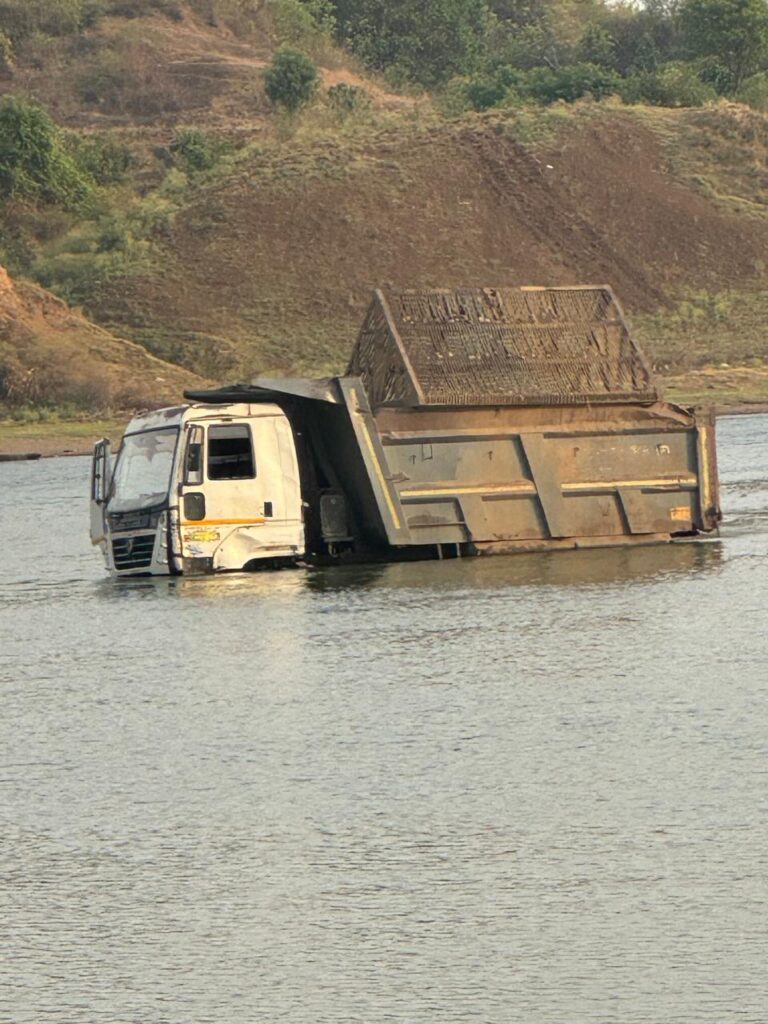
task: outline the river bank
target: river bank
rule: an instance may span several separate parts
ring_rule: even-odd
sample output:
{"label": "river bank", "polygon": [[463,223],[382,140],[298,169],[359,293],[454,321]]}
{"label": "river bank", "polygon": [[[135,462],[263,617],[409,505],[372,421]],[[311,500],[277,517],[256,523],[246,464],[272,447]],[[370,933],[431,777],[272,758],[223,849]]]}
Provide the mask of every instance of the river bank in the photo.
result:
{"label": "river bank", "polygon": [[0,421],[0,460],[4,456],[14,457],[27,454],[45,457],[86,455],[90,453],[96,440],[106,436],[117,442],[121,436],[129,416],[122,419],[97,419],[82,421],[51,421],[28,423],[17,423],[10,421]]}
{"label": "river bank", "polygon": [[[768,366],[751,367],[722,366],[701,368],[677,375],[661,376],[664,398],[685,406],[714,405],[718,416],[768,412]],[[126,413],[119,417],[97,417],[91,420],[76,420],[54,419],[22,423],[0,419],[0,459],[4,456],[34,455],[43,457],[89,455],[95,441],[104,436],[118,442],[131,414]]]}

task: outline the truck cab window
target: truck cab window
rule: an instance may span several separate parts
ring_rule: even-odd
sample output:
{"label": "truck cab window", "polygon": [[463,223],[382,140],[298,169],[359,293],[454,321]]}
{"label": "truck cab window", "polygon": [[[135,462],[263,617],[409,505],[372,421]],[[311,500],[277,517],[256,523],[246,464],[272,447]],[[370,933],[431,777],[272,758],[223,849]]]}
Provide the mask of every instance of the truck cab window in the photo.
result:
{"label": "truck cab window", "polygon": [[184,483],[192,485],[201,485],[203,481],[203,429],[199,426],[192,426],[189,432],[186,451],[184,470]]}
{"label": "truck cab window", "polygon": [[250,428],[244,424],[228,424],[226,425],[211,425],[208,429],[208,445],[207,474],[209,480],[244,479],[256,477],[256,472]]}

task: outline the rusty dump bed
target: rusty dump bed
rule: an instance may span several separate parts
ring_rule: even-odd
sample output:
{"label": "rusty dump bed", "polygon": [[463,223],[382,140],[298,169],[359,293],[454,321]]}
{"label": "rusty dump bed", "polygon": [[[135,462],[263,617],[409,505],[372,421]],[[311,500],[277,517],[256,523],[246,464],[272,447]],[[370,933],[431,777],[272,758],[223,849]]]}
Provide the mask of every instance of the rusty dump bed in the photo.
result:
{"label": "rusty dump bed", "polygon": [[457,406],[580,404],[657,401],[659,395],[649,367],[630,333],[611,289],[607,287],[472,289],[387,294],[377,290],[357,340],[347,373],[362,379],[372,405]]}
{"label": "rusty dump bed", "polygon": [[713,422],[709,416],[698,417],[659,402],[646,407],[616,406],[612,410],[581,407],[494,408],[426,411],[380,410],[375,419],[386,469],[397,497],[393,503],[407,529],[411,543],[472,543],[478,551],[580,546],[659,540],[713,530],[719,520]]}
{"label": "rusty dump bed", "polygon": [[[236,391],[239,400],[276,400],[284,406],[304,447],[299,460],[314,467],[305,495],[312,535],[312,509],[321,507],[324,492],[341,493],[349,512],[349,534],[354,544],[391,552],[428,547],[441,553],[446,545],[461,554],[661,541],[713,531],[720,520],[713,416],[666,403],[609,287],[542,289],[471,289],[374,295],[345,376],[320,382],[263,380]],[[315,529],[315,548],[322,549],[323,524]]]}

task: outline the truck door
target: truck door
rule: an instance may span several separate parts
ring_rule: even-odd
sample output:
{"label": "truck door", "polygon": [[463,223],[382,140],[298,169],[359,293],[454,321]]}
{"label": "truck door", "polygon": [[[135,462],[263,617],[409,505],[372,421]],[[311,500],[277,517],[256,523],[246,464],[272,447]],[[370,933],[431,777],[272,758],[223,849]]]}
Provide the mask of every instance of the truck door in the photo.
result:
{"label": "truck door", "polygon": [[90,515],[90,536],[93,545],[106,543],[107,530],[106,513],[106,504],[109,494],[112,472],[111,442],[107,439],[101,439],[94,447],[91,470]]}
{"label": "truck door", "polygon": [[293,534],[301,535],[301,521],[294,523],[291,537],[285,537],[286,519],[300,519],[300,497],[296,495],[295,507],[289,516],[286,499],[286,484],[280,440],[281,416],[255,416],[248,420],[221,419],[188,424],[182,459],[180,493],[181,545],[183,557],[213,559],[212,569],[242,568],[246,561],[299,546]]}
{"label": "truck door", "polygon": [[262,523],[265,518],[265,502],[269,508],[257,462],[251,421],[212,421],[190,424],[187,431],[183,468],[181,522],[216,527]]}

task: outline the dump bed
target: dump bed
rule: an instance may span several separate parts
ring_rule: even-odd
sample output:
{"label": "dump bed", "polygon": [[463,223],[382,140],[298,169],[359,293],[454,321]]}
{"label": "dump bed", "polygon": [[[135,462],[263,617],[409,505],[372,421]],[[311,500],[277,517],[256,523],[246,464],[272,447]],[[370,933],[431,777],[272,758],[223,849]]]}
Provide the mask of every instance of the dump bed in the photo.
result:
{"label": "dump bed", "polygon": [[341,495],[348,509],[351,542],[384,550],[452,546],[460,553],[648,542],[713,531],[720,520],[713,416],[663,402],[658,387],[609,287],[550,289],[471,289],[374,295],[344,376],[323,381],[261,380],[236,393],[240,400],[276,400],[286,409],[300,444],[310,531],[314,517],[319,545],[327,536],[323,521],[323,502]]}
{"label": "dump bed", "polygon": [[694,414],[664,403],[606,408],[572,407],[464,407],[460,409],[383,409],[373,415],[358,384],[345,380],[346,402],[389,545],[459,544],[490,551],[655,541],[715,530],[720,517],[714,443],[714,423],[710,414]]}

